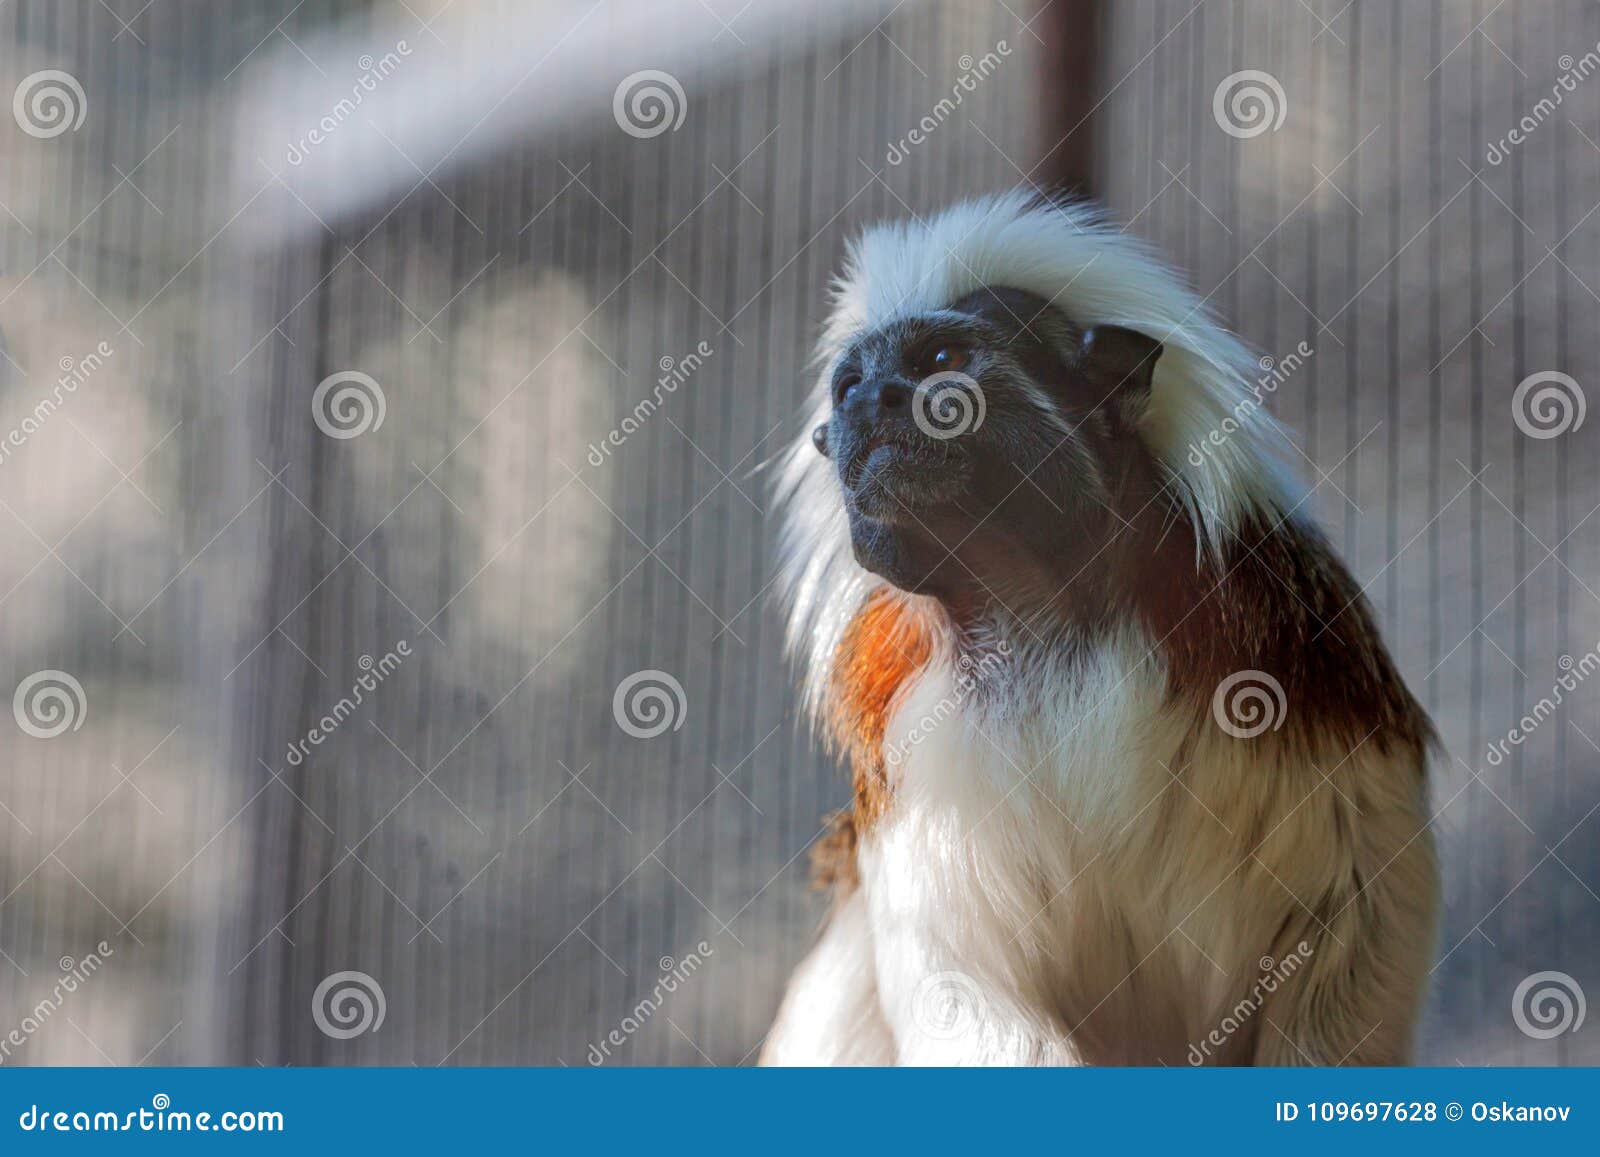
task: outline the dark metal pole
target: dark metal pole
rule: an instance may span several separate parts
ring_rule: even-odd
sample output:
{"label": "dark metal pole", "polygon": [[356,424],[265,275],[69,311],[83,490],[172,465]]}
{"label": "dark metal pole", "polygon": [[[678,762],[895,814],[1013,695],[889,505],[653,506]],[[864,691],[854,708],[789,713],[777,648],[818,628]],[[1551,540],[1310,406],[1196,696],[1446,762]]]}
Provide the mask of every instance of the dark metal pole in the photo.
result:
{"label": "dark metal pole", "polygon": [[1094,115],[1099,87],[1102,29],[1109,23],[1102,20],[1100,0],[1045,0],[1045,7],[1033,25],[1045,43],[1038,48],[1041,55],[1039,168],[1034,177],[1042,187],[1086,195],[1094,192]]}

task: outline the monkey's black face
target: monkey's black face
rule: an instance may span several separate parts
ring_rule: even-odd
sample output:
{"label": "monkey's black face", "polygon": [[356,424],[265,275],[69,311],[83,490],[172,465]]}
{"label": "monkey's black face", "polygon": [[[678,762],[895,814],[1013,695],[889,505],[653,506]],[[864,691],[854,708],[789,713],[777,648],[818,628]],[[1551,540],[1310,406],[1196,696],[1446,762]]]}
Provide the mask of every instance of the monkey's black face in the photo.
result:
{"label": "monkey's black face", "polygon": [[1105,534],[1114,508],[1116,483],[1138,442],[1132,431],[1143,405],[1160,345],[1138,333],[1106,327],[1084,332],[1036,294],[1004,288],[979,290],[939,311],[902,320],[860,338],[837,360],[832,377],[833,414],[813,435],[818,449],[833,461],[845,499],[855,555],[862,566],[904,590],[957,600],[981,590],[994,595],[1048,587],[1051,575],[1085,544]]}

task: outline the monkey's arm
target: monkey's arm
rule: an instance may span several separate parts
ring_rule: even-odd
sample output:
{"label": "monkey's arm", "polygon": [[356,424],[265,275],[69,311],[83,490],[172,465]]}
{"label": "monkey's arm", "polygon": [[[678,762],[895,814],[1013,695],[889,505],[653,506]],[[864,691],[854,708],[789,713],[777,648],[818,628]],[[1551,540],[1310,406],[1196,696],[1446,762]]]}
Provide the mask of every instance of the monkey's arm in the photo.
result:
{"label": "monkey's arm", "polygon": [[1377,811],[1369,798],[1362,796],[1364,814],[1353,819],[1353,841],[1335,852],[1319,899],[1303,896],[1308,908],[1296,901],[1272,954],[1280,963],[1294,954],[1305,959],[1304,968],[1265,1002],[1254,1058],[1257,1065],[1397,1065],[1409,1063],[1415,1018],[1433,950],[1437,894],[1433,843],[1421,807],[1393,806]]}
{"label": "monkey's arm", "polygon": [[895,1044],[879,1008],[870,925],[862,892],[856,890],[837,904],[816,944],[792,977],[776,1020],[761,1053],[760,1064],[767,1066],[812,1066],[893,1065],[896,1060]]}

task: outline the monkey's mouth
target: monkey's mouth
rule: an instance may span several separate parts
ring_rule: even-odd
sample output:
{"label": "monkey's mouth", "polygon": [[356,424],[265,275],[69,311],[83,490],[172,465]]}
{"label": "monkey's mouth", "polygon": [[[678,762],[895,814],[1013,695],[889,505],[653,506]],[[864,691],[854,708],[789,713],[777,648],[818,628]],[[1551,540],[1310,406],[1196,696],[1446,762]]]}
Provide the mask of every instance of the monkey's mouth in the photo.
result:
{"label": "monkey's mouth", "polygon": [[956,499],[968,488],[972,469],[969,456],[951,444],[889,431],[871,436],[844,463],[840,473],[847,498],[859,513],[877,520],[891,523]]}

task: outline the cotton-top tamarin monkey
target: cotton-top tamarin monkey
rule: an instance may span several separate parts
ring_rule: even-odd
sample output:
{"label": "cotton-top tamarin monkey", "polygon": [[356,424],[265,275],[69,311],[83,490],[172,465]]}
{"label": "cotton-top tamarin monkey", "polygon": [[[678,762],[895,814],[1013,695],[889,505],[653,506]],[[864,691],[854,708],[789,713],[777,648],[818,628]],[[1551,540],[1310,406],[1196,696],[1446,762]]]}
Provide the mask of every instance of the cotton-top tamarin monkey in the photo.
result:
{"label": "cotton-top tamarin monkey", "polygon": [[1286,434],[1262,406],[1258,364],[1161,262],[1084,206],[1013,193],[962,204],[929,219],[870,228],[851,247],[819,348],[821,372],[806,427],[784,461],[782,573],[808,713],[853,769],[854,803],[819,844],[819,874],[835,897],[819,941],[793,977],[762,1057],[766,1064],[1393,1064],[1407,1060],[1432,947],[1438,881],[1426,813],[1425,765],[1433,730],[1388,657],[1360,590],[1319,533],[1285,466]]}

